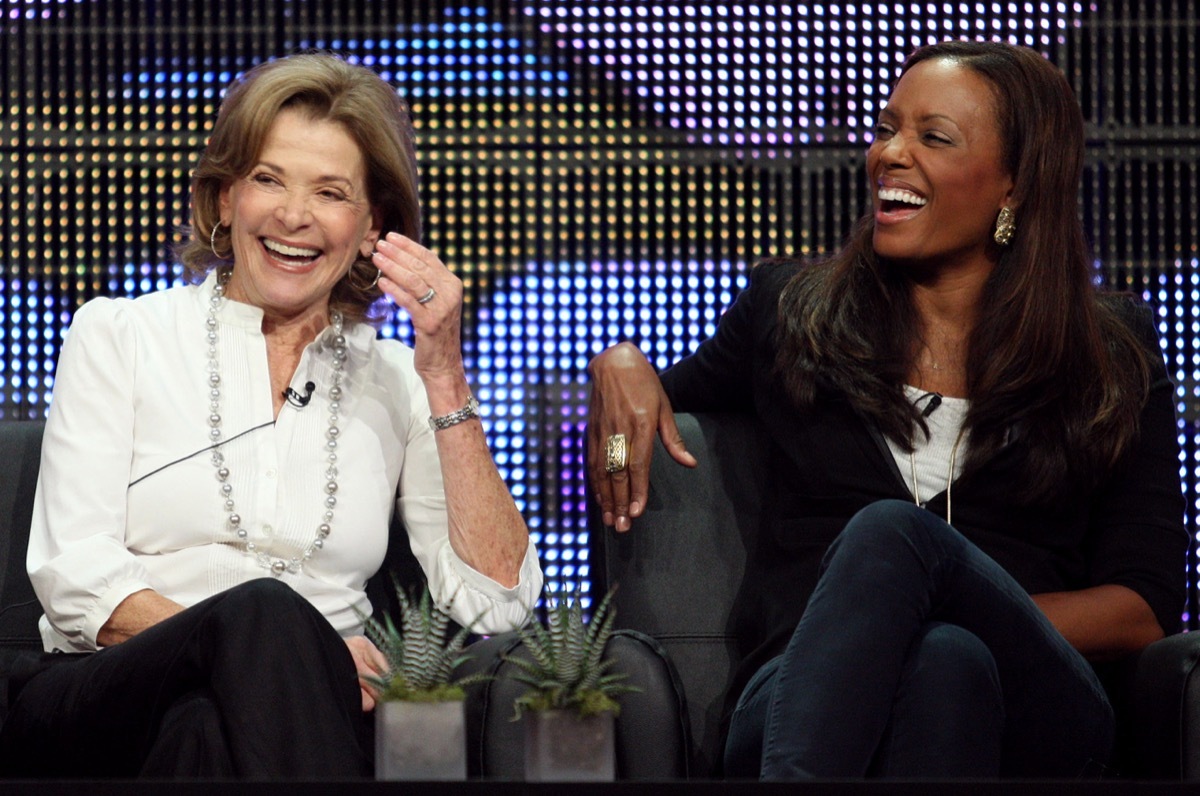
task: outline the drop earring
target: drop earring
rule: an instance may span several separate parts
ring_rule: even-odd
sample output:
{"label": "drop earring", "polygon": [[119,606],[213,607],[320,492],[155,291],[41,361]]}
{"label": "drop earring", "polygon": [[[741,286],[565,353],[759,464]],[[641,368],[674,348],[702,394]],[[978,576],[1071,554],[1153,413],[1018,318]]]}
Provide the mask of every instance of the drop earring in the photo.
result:
{"label": "drop earring", "polygon": [[1010,207],[1006,206],[1000,210],[997,219],[993,236],[996,243],[1002,246],[1007,246],[1010,242],[1016,230],[1015,221],[1015,213]]}

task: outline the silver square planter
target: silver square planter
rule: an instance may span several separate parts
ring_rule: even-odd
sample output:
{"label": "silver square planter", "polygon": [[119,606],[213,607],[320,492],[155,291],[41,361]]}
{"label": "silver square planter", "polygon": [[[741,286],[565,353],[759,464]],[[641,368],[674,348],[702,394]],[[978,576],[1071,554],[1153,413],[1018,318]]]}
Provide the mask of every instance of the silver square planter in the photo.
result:
{"label": "silver square planter", "polygon": [[525,734],[525,777],[527,781],[544,782],[596,781],[615,781],[614,715],[610,712],[582,718],[573,710],[549,710],[545,711],[527,711],[524,716]]}
{"label": "silver square planter", "polygon": [[389,701],[376,704],[375,770],[376,780],[466,780],[466,748],[464,706],[463,701],[433,702]]}

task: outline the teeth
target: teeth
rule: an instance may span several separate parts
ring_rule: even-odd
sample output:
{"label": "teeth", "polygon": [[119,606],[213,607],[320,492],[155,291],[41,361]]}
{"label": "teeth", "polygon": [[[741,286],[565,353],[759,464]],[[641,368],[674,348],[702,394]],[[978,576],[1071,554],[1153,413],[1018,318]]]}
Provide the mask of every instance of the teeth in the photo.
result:
{"label": "teeth", "polygon": [[908,190],[891,188],[884,188],[879,190],[878,196],[881,201],[895,201],[919,206],[923,206],[927,203],[926,199]]}
{"label": "teeth", "polygon": [[313,258],[320,254],[320,250],[315,249],[299,248],[290,246],[268,239],[264,238],[263,241],[265,247],[272,251],[285,256],[298,258],[302,257],[309,258]]}

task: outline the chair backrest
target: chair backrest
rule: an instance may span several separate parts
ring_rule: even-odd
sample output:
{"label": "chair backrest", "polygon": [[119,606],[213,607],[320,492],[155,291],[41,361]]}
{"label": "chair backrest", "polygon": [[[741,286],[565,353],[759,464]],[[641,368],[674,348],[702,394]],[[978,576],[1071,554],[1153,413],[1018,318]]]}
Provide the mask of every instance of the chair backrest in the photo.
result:
{"label": "chair backrest", "polygon": [[616,585],[617,626],[641,631],[657,640],[667,651],[682,681],[693,742],[693,771],[702,776],[712,773],[720,760],[720,724],[727,689],[739,660],[731,612],[745,575],[746,552],[757,528],[766,468],[766,440],[759,423],[750,416],[730,414],[676,414],[676,420],[686,445],[700,462],[694,470],[679,466],[658,443],[652,464],[647,508],[628,533],[620,534],[601,526],[592,500],[591,563],[594,592],[608,584]]}
{"label": "chair backrest", "polygon": [[[26,557],[34,495],[40,461],[41,441],[45,422],[38,420],[0,422],[0,678],[9,671],[14,660],[23,652],[40,652],[42,648],[38,625],[42,610],[34,593],[26,571]],[[7,688],[0,688],[0,719],[5,711]]]}
{"label": "chair backrest", "polygon": [[26,557],[34,495],[40,461],[41,442],[44,421],[0,421],[0,562],[0,657],[15,651],[30,649],[41,650],[41,642],[37,624],[42,613],[26,572]]}

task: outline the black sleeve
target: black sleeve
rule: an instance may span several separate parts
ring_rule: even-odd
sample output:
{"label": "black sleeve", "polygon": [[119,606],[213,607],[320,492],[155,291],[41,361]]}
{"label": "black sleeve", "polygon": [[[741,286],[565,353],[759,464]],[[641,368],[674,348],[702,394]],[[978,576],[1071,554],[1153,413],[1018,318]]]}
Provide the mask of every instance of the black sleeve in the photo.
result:
{"label": "black sleeve", "polygon": [[771,338],[776,321],[780,292],[800,265],[795,260],[776,260],[762,263],[751,270],[749,284],[720,319],[714,335],[702,343],[695,351],[659,375],[674,411],[745,411],[752,408],[754,373],[763,366],[758,360],[775,356]]}
{"label": "black sleeve", "polygon": [[1139,434],[1098,492],[1099,498],[1093,506],[1089,561],[1092,584],[1123,584],[1143,597],[1168,635],[1179,631],[1186,592],[1188,534],[1183,524],[1184,501],[1181,488],[1178,429],[1174,408],[1174,389],[1163,363],[1150,310],[1139,306],[1134,313],[1127,309],[1121,314],[1135,317],[1134,328],[1151,355],[1151,385],[1148,399],[1141,414]]}

